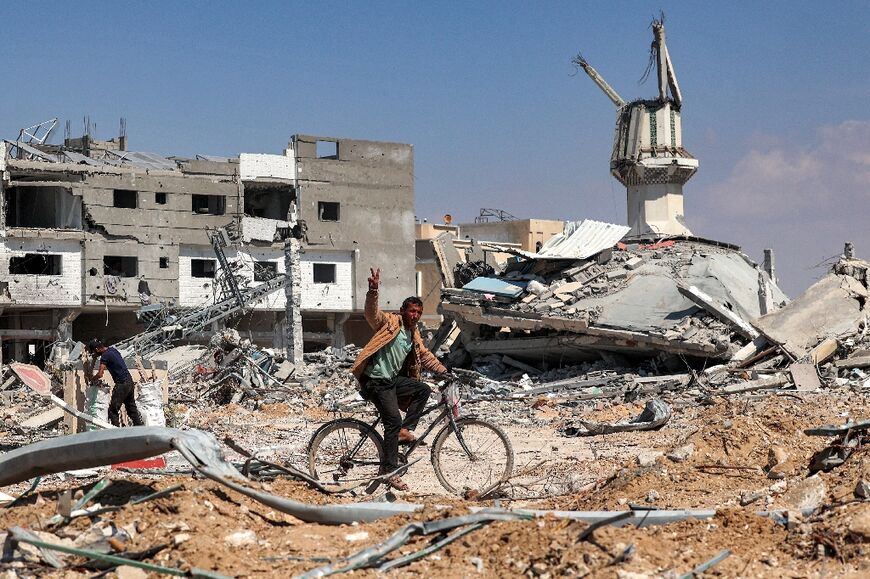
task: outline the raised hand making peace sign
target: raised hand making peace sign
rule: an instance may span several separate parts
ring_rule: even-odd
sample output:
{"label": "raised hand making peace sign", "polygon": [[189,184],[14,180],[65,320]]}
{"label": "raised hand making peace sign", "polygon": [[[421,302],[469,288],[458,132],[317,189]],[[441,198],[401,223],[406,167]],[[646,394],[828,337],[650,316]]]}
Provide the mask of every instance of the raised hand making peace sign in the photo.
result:
{"label": "raised hand making peace sign", "polygon": [[371,275],[368,279],[369,290],[376,290],[379,288],[380,274],[380,269],[370,268]]}

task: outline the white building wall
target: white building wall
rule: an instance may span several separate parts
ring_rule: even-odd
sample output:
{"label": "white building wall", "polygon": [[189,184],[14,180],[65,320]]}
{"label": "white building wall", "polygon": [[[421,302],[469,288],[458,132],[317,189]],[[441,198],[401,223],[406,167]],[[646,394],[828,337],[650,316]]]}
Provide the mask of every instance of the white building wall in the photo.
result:
{"label": "white building wall", "polygon": [[216,261],[215,254],[211,246],[194,246],[184,245],[179,248],[179,305],[185,307],[195,307],[214,303],[214,278],[201,278],[192,276],[191,263],[193,259],[204,259]]}
{"label": "white building wall", "polygon": [[[63,306],[82,306],[82,246],[78,240],[8,239],[0,241],[0,282],[6,283],[12,303],[32,305]],[[10,258],[22,256],[29,253],[61,255],[61,275],[30,275],[18,274],[14,275],[9,273]]]}
{"label": "white building wall", "polygon": [[[352,252],[342,252],[314,251],[306,250],[301,257],[301,277],[302,295],[301,306],[302,310],[353,311],[353,271]],[[330,263],[336,265],[336,282],[331,284],[314,283],[314,263]]]}
{"label": "white building wall", "polygon": [[[301,257],[302,311],[353,311],[353,271],[352,252],[318,251],[306,250]],[[181,246],[179,253],[179,302],[181,306],[193,307],[214,303],[214,279],[191,277],[191,259],[215,259],[211,246]],[[224,249],[229,261],[242,263],[237,271],[241,287],[255,287],[263,282],[254,282],[254,262],[276,262],[278,274],[286,274],[283,249],[247,247],[241,250]],[[284,291],[276,291],[253,306],[254,310],[285,310],[286,298]],[[314,283],[314,263],[335,264],[336,282],[327,284]]]}
{"label": "white building wall", "polygon": [[241,180],[252,180],[258,178],[277,178],[291,180],[295,177],[295,156],[266,154],[241,153],[239,160],[239,169]]}

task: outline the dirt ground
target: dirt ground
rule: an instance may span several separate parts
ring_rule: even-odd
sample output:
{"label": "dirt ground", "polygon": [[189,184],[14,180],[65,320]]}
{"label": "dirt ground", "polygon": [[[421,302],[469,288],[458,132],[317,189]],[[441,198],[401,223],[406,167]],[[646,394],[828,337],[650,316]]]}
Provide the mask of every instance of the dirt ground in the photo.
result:
{"label": "dirt ground", "polygon": [[[808,465],[814,453],[826,447],[831,439],[804,435],[804,428],[870,417],[867,397],[845,392],[719,399],[701,406],[673,400],[674,417],[662,430],[577,438],[559,436],[559,428],[579,415],[554,405],[524,403],[508,411],[491,402],[473,410],[501,424],[510,435],[516,454],[516,477],[498,501],[499,507],[573,510],[679,509],[716,510],[715,516],[648,527],[602,527],[585,536],[586,523],[550,517],[492,523],[468,534],[426,558],[390,572],[396,576],[495,577],[679,577],[726,549],[732,554],[706,573],[708,577],[870,577],[870,503],[854,497],[858,480],[870,480],[870,460],[860,447],[841,467],[809,477]],[[412,491],[397,494],[397,500],[426,504],[423,512],[357,525],[331,526],[303,523],[215,483],[185,475],[136,474],[117,471],[103,471],[114,483],[95,500],[104,505],[123,505],[117,512],[105,514],[95,521],[83,516],[55,530],[52,540],[110,534],[112,550],[136,552],[167,545],[145,561],[184,570],[197,567],[236,577],[285,577],[297,575],[381,542],[406,523],[466,514],[471,506],[495,506],[493,501],[474,502],[451,496],[438,486],[427,456],[404,477]],[[274,404],[254,411],[233,407],[188,412],[185,425],[209,430],[276,458],[301,465],[307,440],[319,424],[333,416]],[[16,525],[33,530],[49,529],[48,520],[56,513],[59,491],[71,488],[85,492],[98,478],[66,480],[49,477],[25,504],[0,511],[0,534]],[[51,571],[33,555],[29,560],[0,563],[0,577],[93,577],[98,571],[69,568]],[[354,499],[326,496],[298,481],[278,479],[259,485],[277,495],[317,504]],[[611,421],[638,415],[644,405],[600,403],[578,413],[584,420]],[[165,497],[135,505],[129,499],[180,484],[183,488]],[[416,537],[390,557],[415,552],[430,543],[431,537]],[[769,478],[766,471],[772,447],[784,461],[775,469],[782,478]],[[785,510],[778,519],[757,515],[757,511]],[[2,489],[15,497],[26,484]],[[354,572],[364,577],[378,574],[372,569]],[[818,507],[813,514],[800,515],[801,508]],[[666,456],[681,448],[683,456]],[[68,565],[82,560],[69,555]]]}

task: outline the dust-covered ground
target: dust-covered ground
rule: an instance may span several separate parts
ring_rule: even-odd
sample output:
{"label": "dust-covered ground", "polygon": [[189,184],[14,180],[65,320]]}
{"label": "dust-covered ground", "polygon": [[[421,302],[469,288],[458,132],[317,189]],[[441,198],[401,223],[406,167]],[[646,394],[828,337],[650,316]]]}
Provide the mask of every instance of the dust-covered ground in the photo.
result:
{"label": "dust-covered ground", "polygon": [[[465,408],[500,424],[509,433],[516,455],[515,476],[503,491],[498,507],[570,510],[685,509],[717,511],[712,517],[648,527],[602,527],[589,534],[585,523],[551,517],[495,522],[467,534],[429,556],[390,572],[397,576],[678,577],[727,549],[731,554],[706,573],[712,577],[870,577],[870,504],[854,494],[860,479],[870,481],[870,462],[860,445],[842,466],[811,476],[808,467],[813,455],[827,446],[832,438],[805,436],[804,428],[870,417],[867,397],[843,391],[835,393],[772,395],[744,398],[716,398],[705,406],[674,399],[672,420],[659,430],[572,438],[558,433],[565,422],[579,418],[608,422],[639,415],[644,404],[600,402],[577,410],[542,402],[488,402]],[[330,526],[301,522],[218,484],[183,474],[146,474],[100,470],[114,482],[95,499],[103,506],[118,505],[119,510],[53,527],[48,521],[56,514],[61,490],[86,491],[98,480],[48,477],[22,505],[0,510],[0,534],[15,526],[46,531],[45,540],[83,543],[108,535],[108,551],[139,552],[164,546],[144,561],[184,570],[196,567],[236,577],[286,577],[300,574],[383,541],[406,523],[467,514],[469,507],[495,507],[494,501],[470,501],[448,495],[437,483],[426,448],[404,478],[412,490],[396,494],[395,500],[425,504],[424,511],[363,524]],[[321,410],[276,403],[252,410],[232,405],[209,409],[173,409],[185,426],[207,430],[278,461],[304,466],[306,442],[319,425],[335,416]],[[34,549],[0,565],[2,577],[94,577],[101,571],[82,568],[83,558],[62,555],[63,569],[51,569]],[[315,504],[361,500],[353,497],[325,495],[298,481],[280,478],[255,484],[275,494]],[[434,537],[414,537],[389,559],[423,549]],[[176,485],[182,488],[164,497],[136,505],[129,499]],[[27,484],[2,489],[16,497]],[[779,517],[760,516],[759,511],[780,511]],[[354,571],[358,575],[375,576],[375,569]],[[768,473],[772,455],[777,466]]]}

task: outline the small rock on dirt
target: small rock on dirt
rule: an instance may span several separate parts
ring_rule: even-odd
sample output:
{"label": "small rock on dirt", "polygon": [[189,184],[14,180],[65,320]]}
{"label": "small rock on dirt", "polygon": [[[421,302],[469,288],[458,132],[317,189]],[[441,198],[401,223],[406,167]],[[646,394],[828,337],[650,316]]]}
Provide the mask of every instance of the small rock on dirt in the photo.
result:
{"label": "small rock on dirt", "polygon": [[791,486],[783,497],[790,507],[799,510],[816,510],[823,502],[827,492],[827,488],[823,480],[817,475],[813,475]]}
{"label": "small rock on dirt", "polygon": [[645,451],[638,454],[637,458],[637,462],[639,466],[644,467],[648,467],[653,466],[658,458],[664,454],[659,451]]}
{"label": "small rock on dirt", "polygon": [[256,534],[251,530],[244,530],[242,531],[238,531],[227,536],[223,539],[227,544],[234,547],[238,547],[252,544],[256,542]]}
{"label": "small rock on dirt", "polygon": [[147,579],[147,573],[143,570],[139,568],[127,565],[123,565],[116,568],[115,572],[118,579]]}
{"label": "small rock on dirt", "polygon": [[858,498],[862,499],[866,499],[870,498],[870,483],[863,479],[860,479],[857,483],[854,491],[854,495]]}
{"label": "small rock on dirt", "polygon": [[870,506],[866,506],[855,513],[849,524],[849,531],[866,538],[870,537]]}
{"label": "small rock on dirt", "polygon": [[693,453],[695,449],[694,444],[690,443],[675,449],[668,454],[667,457],[670,460],[678,463],[686,461]]}
{"label": "small rock on dirt", "polygon": [[369,533],[366,531],[361,531],[349,534],[345,536],[345,540],[351,542],[356,542],[365,540],[369,537]]}

